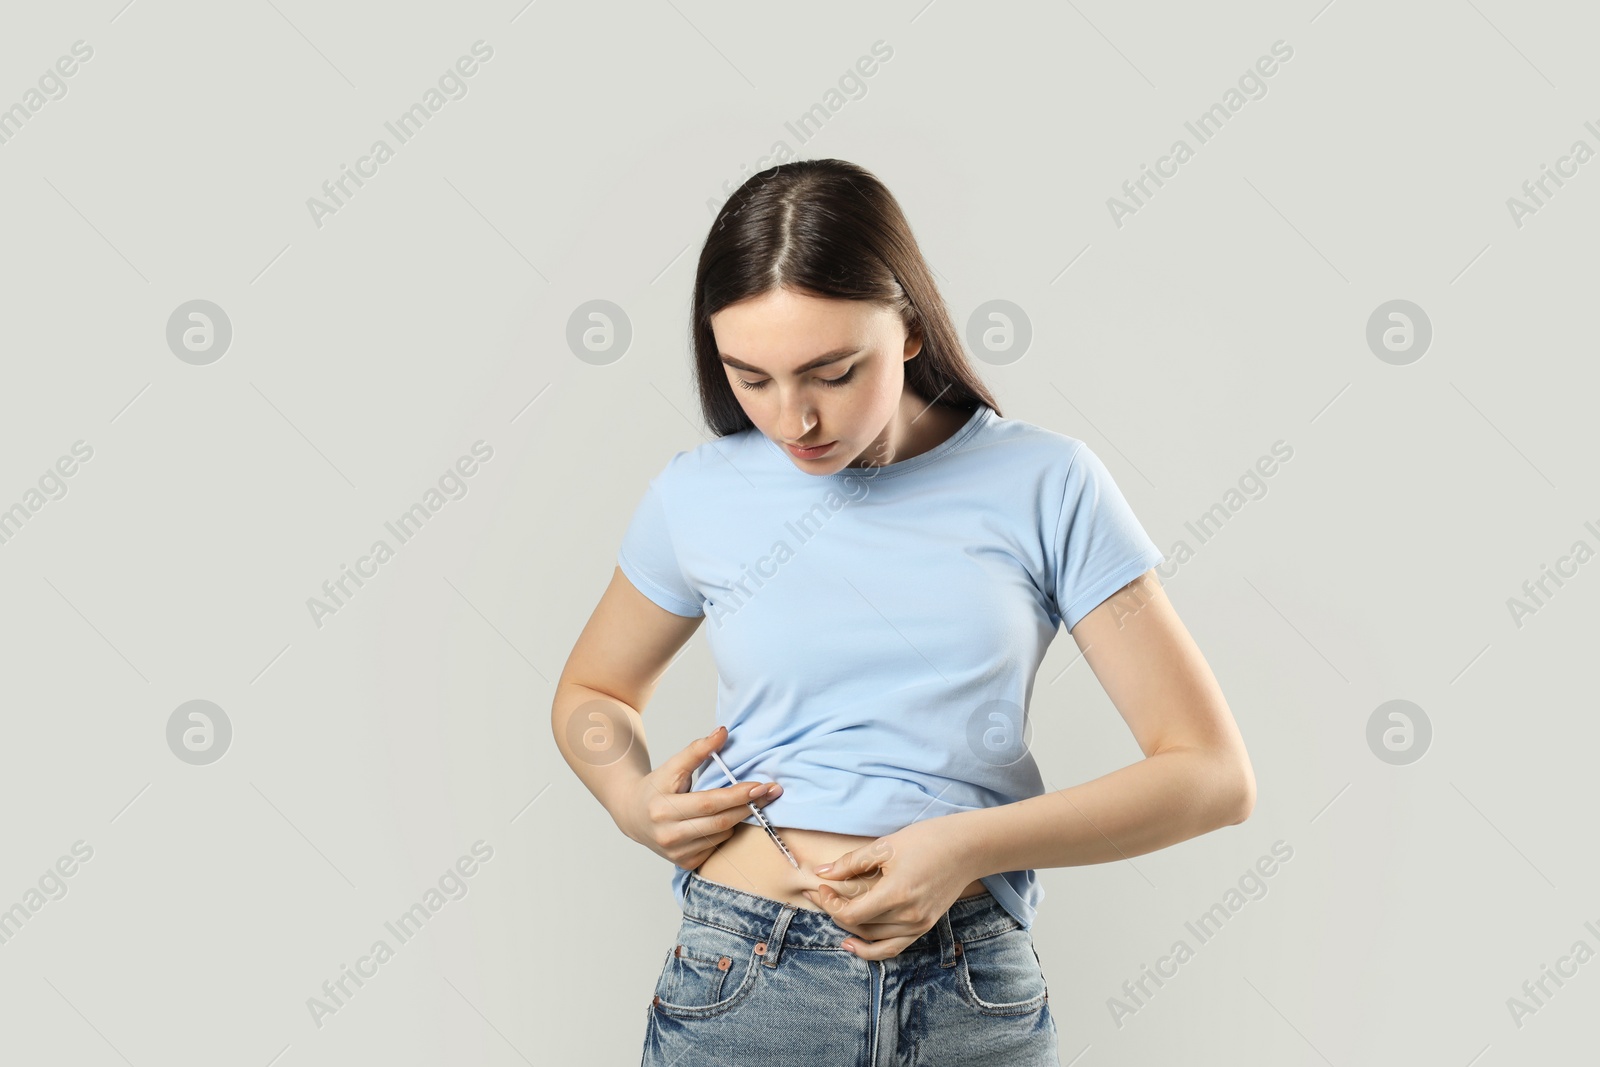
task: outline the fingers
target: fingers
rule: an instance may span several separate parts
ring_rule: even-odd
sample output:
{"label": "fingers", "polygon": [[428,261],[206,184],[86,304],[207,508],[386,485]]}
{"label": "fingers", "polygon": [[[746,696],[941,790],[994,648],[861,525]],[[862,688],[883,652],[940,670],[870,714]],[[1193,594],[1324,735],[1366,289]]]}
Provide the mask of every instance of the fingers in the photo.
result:
{"label": "fingers", "polygon": [[842,928],[865,939],[873,940],[904,936],[916,937],[932,928],[933,924],[910,916],[891,918],[901,907],[892,900],[864,895],[872,889],[871,884],[853,896],[847,896],[835,890],[834,885],[828,884],[813,889],[801,890],[802,894],[822,909]]}
{"label": "fingers", "polygon": [[[690,788],[694,773],[727,739],[727,728],[720,726],[710,734],[693,742],[663,762],[650,776],[670,789],[674,797],[692,797],[688,808],[677,805],[688,816],[707,816],[731,809],[740,808],[753,800],[770,799],[776,796],[779,788],[775,782],[744,781],[712,789],[695,790]],[[754,792],[764,786],[769,790],[758,797]]]}
{"label": "fingers", "polygon": [[782,793],[782,787],[777,783],[752,781],[711,789],[690,791],[663,795],[677,818],[686,819],[708,817],[740,811],[739,820],[749,815],[747,804],[753,801],[762,807]]}
{"label": "fingers", "polygon": [[[681,841],[715,840],[719,844],[733,836],[733,828],[750,818],[750,809],[746,799],[758,787],[748,781],[720,789],[708,789],[703,792],[682,793],[668,799],[674,803]],[[765,808],[782,793],[782,788],[777,784],[754,801],[756,808]],[[726,806],[718,804],[717,795],[726,795]]]}
{"label": "fingers", "polygon": [[820,896],[823,889],[831,890],[834,895],[827,898],[836,906],[841,906],[846,902],[854,900],[870,890],[881,879],[881,872],[874,872],[866,875],[836,880],[830,879],[817,889],[806,891],[815,896]]}
{"label": "fingers", "polygon": [[850,934],[841,944],[859,958],[871,960],[883,960],[897,956],[931,929],[931,925],[906,921],[858,922],[842,917],[842,912],[852,903],[834,893],[831,886],[824,886],[818,889],[802,891],[804,895],[830,914],[835,923]]}
{"label": "fingers", "polygon": [[697,739],[664,761],[656,770],[667,775],[671,781],[675,783],[688,780],[695,769],[709,757],[710,753],[718,749],[726,739],[727,731],[726,726],[721,726],[705,737]]}
{"label": "fingers", "polygon": [[865,942],[858,938],[847,939],[846,943],[852,953],[859,958],[870,960],[882,960],[896,957],[917,940],[917,936],[903,936]]}
{"label": "fingers", "polygon": [[[775,783],[745,783],[724,789],[679,793],[657,793],[650,803],[651,817],[659,822],[696,822],[705,826],[722,819],[729,827],[749,816],[749,802],[763,808],[782,793],[782,787]],[[765,790],[758,796],[754,796],[758,788]]]}
{"label": "fingers", "polygon": [[880,871],[894,856],[894,847],[892,841],[886,838],[879,838],[868,845],[849,851],[831,862],[815,868],[817,874],[830,880],[850,878],[861,875],[871,875],[876,871]]}
{"label": "fingers", "polygon": [[721,747],[728,737],[728,727],[719,726],[704,737],[698,737],[667,757],[651,774],[658,774],[670,789],[680,792],[687,789],[696,768],[710,758],[710,754]]}
{"label": "fingers", "polygon": [[731,836],[733,828],[750,816],[750,803],[763,807],[783,793],[777,782],[748,781],[706,790],[689,789],[694,773],[727,739],[726,727],[719,727],[710,734],[692,742],[644,777],[656,794],[649,800],[647,809],[656,850],[684,869],[694,869]]}
{"label": "fingers", "polygon": [[873,922],[859,923],[842,920],[835,914],[833,922],[852,936],[846,940],[851,944],[862,943],[877,943],[904,939],[905,943],[896,948],[896,954],[933,927],[909,922]]}
{"label": "fingers", "polygon": [[760,807],[776,798],[782,791],[782,786],[775,782],[744,782],[739,784],[694,792],[689,794],[699,806],[695,813],[701,815],[708,815],[731,810],[743,811],[745,815],[749,814],[746,804],[753,801]]}
{"label": "fingers", "polygon": [[[689,816],[710,816],[727,810],[744,807],[748,802],[774,799],[781,790],[777,783],[753,781],[739,782],[711,789],[693,790],[689,788],[694,773],[727,739],[727,727],[721,725],[711,733],[694,741],[661,763],[648,777],[669,787],[674,797],[693,797],[687,810]],[[757,796],[757,789],[767,790]]]}

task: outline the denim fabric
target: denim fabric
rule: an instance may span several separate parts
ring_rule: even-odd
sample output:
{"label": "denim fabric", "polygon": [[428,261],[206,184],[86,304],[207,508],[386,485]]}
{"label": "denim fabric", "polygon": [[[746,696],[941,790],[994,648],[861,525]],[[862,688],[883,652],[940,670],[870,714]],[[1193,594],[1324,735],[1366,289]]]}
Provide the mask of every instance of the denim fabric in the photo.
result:
{"label": "denim fabric", "polygon": [[668,949],[648,1009],[642,1067],[741,1067],[748,1064],[853,1067],[1004,1065],[1008,1067],[1059,1067],[1056,1027],[1048,1005],[1048,990],[1031,934],[988,893],[956,901],[935,926],[897,956],[883,961],[858,959],[838,946],[849,934],[827,915],[726,886],[689,872],[678,935]]}

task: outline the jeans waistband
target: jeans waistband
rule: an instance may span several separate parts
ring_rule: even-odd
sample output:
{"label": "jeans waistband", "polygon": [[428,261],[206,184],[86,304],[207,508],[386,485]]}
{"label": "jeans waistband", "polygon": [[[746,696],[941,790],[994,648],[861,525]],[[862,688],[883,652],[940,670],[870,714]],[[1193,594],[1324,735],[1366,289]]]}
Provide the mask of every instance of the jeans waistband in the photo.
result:
{"label": "jeans waistband", "polygon": [[[759,940],[766,966],[776,967],[783,948],[843,950],[840,943],[852,934],[834,922],[828,913],[796,906],[712,881],[691,870],[684,887],[683,914],[688,918]],[[956,900],[935,925],[899,954],[903,956],[925,953],[938,954],[943,966],[953,966],[963,944],[1021,928],[1021,924],[988,892]]]}

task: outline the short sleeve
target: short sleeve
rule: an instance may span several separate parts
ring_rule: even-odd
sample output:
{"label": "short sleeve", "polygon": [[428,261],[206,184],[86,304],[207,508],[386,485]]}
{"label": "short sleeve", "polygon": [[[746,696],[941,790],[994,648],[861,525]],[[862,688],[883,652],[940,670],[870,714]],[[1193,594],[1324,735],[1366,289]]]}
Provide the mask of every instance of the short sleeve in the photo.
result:
{"label": "short sleeve", "polygon": [[681,616],[696,617],[705,614],[701,599],[685,579],[680,568],[668,526],[667,516],[657,479],[652,479],[625,532],[616,562],[636,589],[665,610]]}
{"label": "short sleeve", "polygon": [[1081,619],[1118,590],[1162,561],[1164,556],[1145,531],[1102,461],[1088,446],[1080,443],[1070,463],[1054,540],[1050,547],[1055,565],[1053,592],[1058,613],[1069,632]]}

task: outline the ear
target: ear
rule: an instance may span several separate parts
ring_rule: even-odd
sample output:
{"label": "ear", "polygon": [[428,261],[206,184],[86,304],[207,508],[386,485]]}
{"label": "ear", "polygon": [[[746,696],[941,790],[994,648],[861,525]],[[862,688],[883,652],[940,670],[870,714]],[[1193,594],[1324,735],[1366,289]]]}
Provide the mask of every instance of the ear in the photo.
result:
{"label": "ear", "polygon": [[913,329],[907,336],[904,348],[903,361],[909,361],[920,353],[924,341],[920,330]]}

